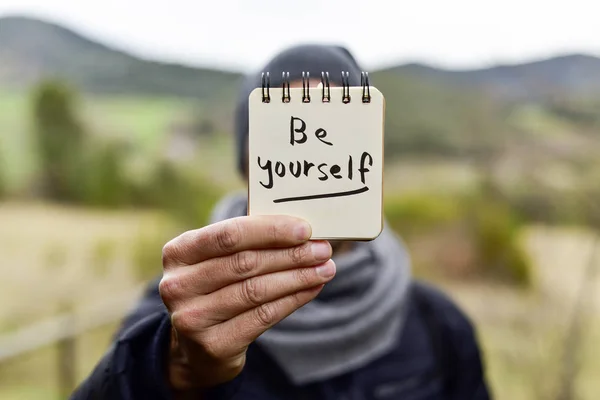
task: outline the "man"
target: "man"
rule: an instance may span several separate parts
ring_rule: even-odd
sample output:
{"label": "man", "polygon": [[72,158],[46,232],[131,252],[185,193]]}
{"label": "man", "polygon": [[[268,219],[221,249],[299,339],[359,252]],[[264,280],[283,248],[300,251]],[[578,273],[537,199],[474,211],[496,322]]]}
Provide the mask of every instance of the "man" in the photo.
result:
{"label": "man", "polygon": [[[163,250],[163,277],[152,285],[138,308],[127,318],[110,349],[90,376],[74,394],[73,399],[257,399],[264,400],[287,399],[334,400],[437,399],[476,400],[489,398],[476,338],[470,322],[450,300],[435,289],[411,280],[409,259],[400,240],[386,228],[378,238],[370,242],[343,242],[309,241],[311,229],[306,222],[287,216],[246,216],[246,195],[230,195],[216,206],[211,225],[185,233],[166,244]],[[333,84],[339,84],[340,71],[349,71],[350,85],[360,85],[360,69],[352,55],[344,48],[331,46],[298,46],[278,54],[262,70],[271,72],[272,86],[278,85],[277,76],[288,70],[294,86],[299,84],[303,70],[315,77],[328,70]],[[242,90],[236,116],[237,148],[240,172],[247,176],[248,93],[260,84],[259,75],[248,77]]]}

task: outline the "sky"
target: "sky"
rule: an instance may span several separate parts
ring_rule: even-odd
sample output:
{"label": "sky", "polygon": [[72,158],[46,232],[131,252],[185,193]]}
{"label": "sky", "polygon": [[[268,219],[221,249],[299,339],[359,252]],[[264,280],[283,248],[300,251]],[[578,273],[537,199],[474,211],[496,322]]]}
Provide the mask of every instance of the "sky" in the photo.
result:
{"label": "sky", "polygon": [[281,0],[100,0],[0,0],[0,16],[22,14],[57,22],[89,37],[145,58],[242,71],[255,70],[276,52],[287,46],[302,43],[325,43],[346,45],[366,69],[410,62],[423,62],[431,65],[453,69],[478,68],[498,64],[510,64],[570,53],[583,53],[600,56],[600,3],[594,6],[595,1],[525,0],[486,1],[482,0],[416,0],[412,1],[392,0],[305,0],[301,1]]}

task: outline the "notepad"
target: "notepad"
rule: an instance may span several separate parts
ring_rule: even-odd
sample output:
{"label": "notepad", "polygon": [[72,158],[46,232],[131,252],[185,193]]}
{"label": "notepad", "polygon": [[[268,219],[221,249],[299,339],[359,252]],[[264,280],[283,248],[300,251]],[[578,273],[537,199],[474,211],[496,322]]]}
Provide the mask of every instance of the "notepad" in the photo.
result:
{"label": "notepad", "polygon": [[[312,239],[347,240],[372,240],[380,234],[383,226],[382,203],[383,196],[384,126],[385,101],[381,92],[376,87],[330,87],[327,92],[330,101],[323,101],[323,89],[321,85],[308,89],[271,87],[266,102],[264,88],[257,88],[249,96],[249,161],[248,215],[293,215],[307,220],[312,225]],[[369,102],[363,102],[366,88],[369,94]],[[305,101],[310,95],[310,103]]]}

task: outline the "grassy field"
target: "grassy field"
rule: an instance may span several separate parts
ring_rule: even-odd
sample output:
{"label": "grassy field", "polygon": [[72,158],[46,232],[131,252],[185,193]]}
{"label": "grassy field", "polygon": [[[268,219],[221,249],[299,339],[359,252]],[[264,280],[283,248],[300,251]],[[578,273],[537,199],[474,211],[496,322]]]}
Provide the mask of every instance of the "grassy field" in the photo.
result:
{"label": "grassy field", "polygon": [[[160,273],[160,248],[180,230],[164,214],[153,211],[102,211],[37,203],[12,201],[0,204],[0,252],[2,256],[3,278],[0,282],[0,333],[12,332],[19,327],[55,314],[66,306],[81,310],[106,298],[127,293],[149,277]],[[588,232],[533,226],[523,232],[522,242],[534,262],[534,288],[527,291],[479,280],[462,282],[445,278],[443,274],[427,273],[427,277],[446,289],[464,308],[475,322],[484,347],[489,379],[497,399],[518,400],[555,399],[561,384],[563,350],[592,239]],[[197,106],[174,99],[127,97],[94,97],[83,99],[80,112],[92,134],[128,141],[147,163],[163,155],[169,126],[197,111]],[[482,173],[473,164],[443,159],[404,159],[386,165],[385,193],[392,196],[423,192],[445,195],[471,191]],[[13,193],[20,193],[28,188],[38,169],[28,119],[29,101],[26,94],[0,91],[0,168],[5,173]],[[56,348],[48,347],[0,366],[0,399],[59,399],[56,389]],[[599,274],[587,289],[599,298],[587,298],[584,315],[585,326],[575,348],[580,369],[576,382],[577,399],[598,399],[600,367],[600,291]],[[226,190],[240,188],[230,135],[201,138],[194,157],[183,162]],[[594,139],[577,137],[564,122],[537,108],[525,108],[513,116],[514,122],[524,130],[543,139],[546,146],[578,152],[593,148]],[[78,340],[77,379],[84,379],[107,347],[116,323],[82,335]],[[533,147],[515,147],[505,160],[507,175],[517,176],[531,167],[546,175],[553,169],[527,162]],[[417,246],[413,251],[425,251]]]}
{"label": "grassy field", "polygon": [[[78,103],[78,114],[92,135],[118,139],[130,144],[138,154],[150,158],[159,155],[167,133],[173,123],[185,121],[195,109],[193,104],[177,99],[145,97],[115,97],[87,96]],[[31,182],[37,170],[36,145],[33,140],[31,121],[31,103],[27,93],[10,91],[0,88],[0,162],[10,189],[17,191],[22,190]]]}
{"label": "grassy field", "polygon": [[[4,256],[3,260],[10,270],[0,284],[0,328],[6,333],[21,325],[54,314],[64,302],[74,301],[79,308],[134,287],[141,281],[136,272],[135,244],[141,232],[153,227],[165,240],[178,231],[174,228],[161,231],[163,224],[160,215],[149,213],[96,212],[43,205],[3,204],[0,208],[0,218],[4,223],[0,227],[0,251]],[[584,232],[554,230],[542,227],[532,227],[524,236],[523,240],[536,265],[536,289],[528,292],[505,286],[481,282],[459,282],[440,279],[435,280],[462,305],[475,322],[484,347],[489,380],[498,399],[551,399],[559,383],[562,343],[589,250],[590,236]],[[46,348],[0,366],[0,399],[49,399],[56,388],[56,348]],[[588,324],[577,353],[583,355],[581,372],[577,382],[578,398],[591,400],[600,390],[596,377],[600,372],[597,341],[600,337],[600,299],[596,299],[586,308]],[[105,349],[116,326],[112,325],[84,334],[78,341],[77,377],[82,380],[91,370]],[[158,274],[160,270],[160,245],[147,249],[157,263],[149,268]],[[103,250],[104,258],[96,256],[101,248],[113,248],[109,251]],[[114,247],[105,245],[110,238]]]}
{"label": "grassy field", "polygon": [[153,153],[159,149],[163,139],[171,123],[188,118],[193,106],[188,102],[177,99],[146,97],[96,97],[86,97],[83,107],[83,115],[88,124],[93,127],[94,132],[98,134],[115,136],[122,139],[126,139],[137,146],[142,146],[142,151]]}
{"label": "grassy field", "polygon": [[29,119],[28,111],[29,109],[28,99],[24,93],[20,92],[8,92],[0,90],[0,167],[6,178],[8,185],[12,188],[19,189],[25,187],[32,177],[35,172],[36,162],[34,148],[29,131],[30,127],[26,123]]}
{"label": "grassy field", "polygon": [[[485,359],[488,369],[488,376],[498,399],[533,400],[559,399],[564,357],[568,354],[573,353],[577,372],[575,387],[576,399],[596,399],[600,391],[600,383],[596,378],[600,373],[599,348],[597,344],[600,339],[600,273],[590,282],[585,281],[584,271],[590,259],[594,238],[589,232],[566,229],[553,229],[540,226],[528,228],[523,236],[523,243],[534,262],[536,278],[534,290],[522,291],[505,286],[481,283],[439,282],[464,308],[475,322],[485,351]],[[581,332],[574,345],[565,349],[568,331],[573,319],[577,298],[584,288],[587,296],[581,309]],[[596,258],[596,270],[600,272],[600,258]]]}
{"label": "grassy field", "polygon": [[[130,293],[150,276],[157,276],[161,270],[160,252],[163,244],[179,232],[164,215],[156,212],[112,212],[88,210],[43,204],[0,203],[0,252],[3,256],[3,278],[0,284],[0,334],[8,334],[24,326],[53,316],[67,308],[77,312]],[[56,384],[56,348],[50,346],[0,366],[0,399],[58,399]],[[103,353],[116,324],[92,330],[78,339],[78,360],[76,364],[79,380],[84,377]],[[125,312],[133,304],[126,304]]]}
{"label": "grassy field", "polygon": [[117,294],[132,287],[145,272],[141,263],[149,264],[144,268],[153,269],[157,275],[161,267],[159,243],[164,243],[177,232],[161,214],[146,212],[111,212],[95,211],[37,204],[0,204],[0,252],[3,256],[2,264],[6,271],[3,276],[0,292],[0,304],[8,305],[0,308],[0,330],[22,325],[56,313],[65,304],[85,307],[86,303],[98,301],[109,293]]}

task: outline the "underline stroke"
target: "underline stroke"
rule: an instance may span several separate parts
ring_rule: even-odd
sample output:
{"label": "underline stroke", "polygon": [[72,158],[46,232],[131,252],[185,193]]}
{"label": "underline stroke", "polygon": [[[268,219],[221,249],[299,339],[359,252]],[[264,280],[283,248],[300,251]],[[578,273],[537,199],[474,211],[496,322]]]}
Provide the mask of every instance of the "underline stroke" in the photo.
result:
{"label": "underline stroke", "polygon": [[274,203],[280,203],[287,202],[308,200],[328,198],[349,196],[358,194],[363,193],[370,189],[366,186],[359,189],[349,191],[328,193],[303,196],[295,197],[282,198],[273,200]]}

